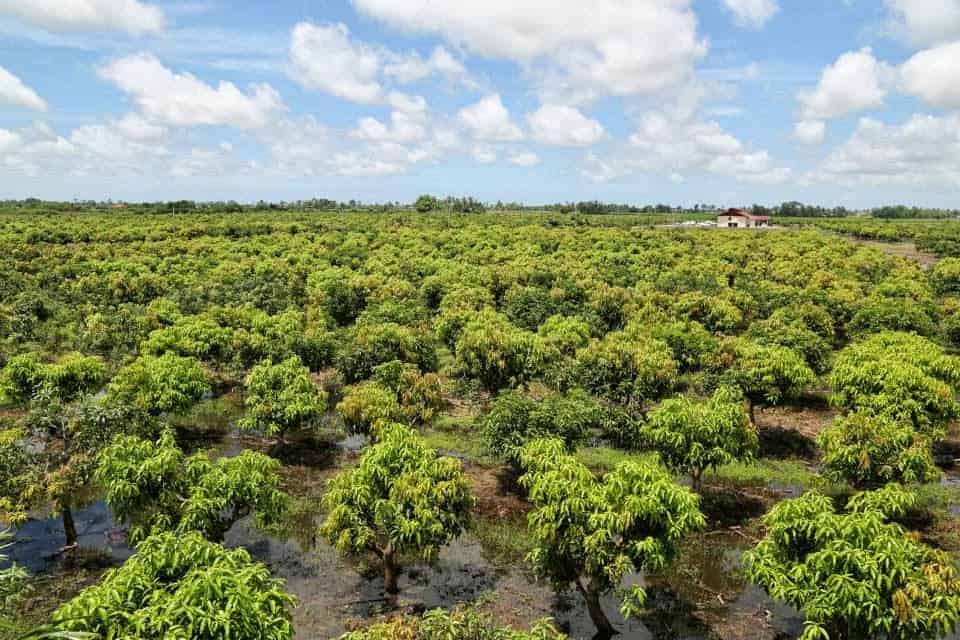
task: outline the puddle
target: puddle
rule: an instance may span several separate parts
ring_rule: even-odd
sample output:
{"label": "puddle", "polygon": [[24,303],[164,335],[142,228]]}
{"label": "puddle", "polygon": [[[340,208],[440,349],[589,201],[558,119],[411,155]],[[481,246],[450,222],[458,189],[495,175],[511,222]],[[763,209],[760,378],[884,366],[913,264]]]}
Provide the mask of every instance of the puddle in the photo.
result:
{"label": "puddle", "polygon": [[[65,536],[61,518],[39,518],[31,520],[15,531],[14,545],[5,552],[13,561],[34,573],[49,571],[56,563],[60,557],[58,553],[65,543]],[[112,514],[102,500],[85,509],[74,511],[74,517],[78,533],[79,545],[82,549],[103,552],[118,564],[133,555],[133,550],[127,545],[125,531],[114,519]]]}

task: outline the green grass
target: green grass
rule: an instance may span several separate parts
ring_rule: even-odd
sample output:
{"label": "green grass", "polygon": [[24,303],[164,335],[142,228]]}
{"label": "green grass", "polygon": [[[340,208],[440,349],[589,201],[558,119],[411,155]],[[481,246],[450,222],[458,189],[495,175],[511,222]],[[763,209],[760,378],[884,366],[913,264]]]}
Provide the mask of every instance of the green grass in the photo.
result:
{"label": "green grass", "polygon": [[633,460],[649,460],[656,455],[650,452],[630,452],[610,447],[602,446],[600,447],[585,447],[578,450],[575,454],[576,459],[593,471],[601,474],[613,471],[620,463]]}
{"label": "green grass", "polygon": [[800,487],[804,489],[823,488],[829,484],[822,477],[799,462],[791,460],[780,460],[760,459],[749,462],[737,462],[726,465],[714,471],[709,471],[704,475],[705,481],[717,481],[737,486],[764,486],[772,484]]}
{"label": "green grass", "polygon": [[227,395],[198,402],[186,414],[173,417],[172,422],[174,426],[188,431],[200,433],[224,433],[229,432],[235,423],[242,417],[244,410],[241,399],[238,395]]}
{"label": "green grass", "polygon": [[492,563],[503,566],[518,566],[523,564],[527,555],[534,548],[534,541],[526,525],[525,519],[521,517],[508,519],[489,520],[479,518],[474,521],[472,532],[483,548],[485,554]]}
{"label": "green grass", "polygon": [[496,459],[488,453],[486,446],[479,434],[466,430],[439,430],[435,428],[424,431],[423,435],[429,446],[443,453],[453,454],[464,457],[478,464],[487,465],[497,464]]}

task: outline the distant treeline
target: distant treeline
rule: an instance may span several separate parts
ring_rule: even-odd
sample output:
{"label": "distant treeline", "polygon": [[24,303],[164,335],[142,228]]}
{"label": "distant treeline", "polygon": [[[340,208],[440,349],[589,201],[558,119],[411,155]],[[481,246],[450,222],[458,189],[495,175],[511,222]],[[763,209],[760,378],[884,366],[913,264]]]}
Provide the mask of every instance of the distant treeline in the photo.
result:
{"label": "distant treeline", "polygon": [[[238,213],[250,211],[293,210],[384,212],[403,210],[415,210],[423,213],[444,212],[467,214],[504,211],[542,211],[566,214],[597,215],[640,214],[711,214],[727,207],[706,203],[699,203],[692,206],[676,206],[662,203],[641,205],[609,203],[596,200],[532,205],[508,201],[487,203],[469,196],[440,198],[424,194],[411,204],[392,201],[369,203],[357,200],[341,201],[325,198],[271,202],[261,200],[254,204],[244,204],[234,201],[208,201],[180,200],[164,202],[134,203],[107,201],[47,201],[34,198],[0,201],[0,211],[34,211],[38,213],[61,213],[87,211],[126,211],[139,214],[219,213]],[[755,214],[789,218],[843,218],[853,216],[869,216],[879,219],[939,219],[960,218],[960,209],[937,209],[896,205],[885,206],[866,211],[853,211],[843,207],[826,207],[791,201],[774,206],[755,204],[748,208]]]}

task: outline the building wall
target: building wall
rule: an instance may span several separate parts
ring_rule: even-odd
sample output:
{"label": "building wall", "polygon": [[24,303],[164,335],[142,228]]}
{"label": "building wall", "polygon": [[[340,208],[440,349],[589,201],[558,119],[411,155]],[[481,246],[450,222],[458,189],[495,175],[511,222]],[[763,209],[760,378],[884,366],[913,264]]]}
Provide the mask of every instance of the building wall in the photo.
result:
{"label": "building wall", "polygon": [[722,216],[718,216],[717,223],[718,227],[725,228],[732,228],[734,225],[738,228],[752,228],[754,225],[752,220],[739,216]]}

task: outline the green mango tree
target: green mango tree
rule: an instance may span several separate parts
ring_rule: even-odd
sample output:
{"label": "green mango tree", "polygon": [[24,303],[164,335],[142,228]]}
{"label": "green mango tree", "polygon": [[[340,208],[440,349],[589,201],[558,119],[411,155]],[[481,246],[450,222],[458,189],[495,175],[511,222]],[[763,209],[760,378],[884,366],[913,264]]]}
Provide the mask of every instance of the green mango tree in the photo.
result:
{"label": "green mango tree", "polygon": [[624,615],[635,615],[643,605],[646,591],[639,585],[621,588],[621,581],[630,573],[661,570],[670,562],[683,535],[706,526],[697,494],[676,484],[668,471],[648,462],[623,462],[601,479],[597,479],[585,466],[567,453],[565,443],[558,439],[539,439],[526,444],[518,454],[525,473],[520,480],[534,508],[527,518],[536,545],[529,558],[537,573],[551,580],[556,588],[566,590],[572,583],[585,599],[590,617],[601,635],[608,637],[617,632],[600,605],[601,595],[617,590],[622,598]]}
{"label": "green mango tree", "polygon": [[277,364],[266,361],[252,368],[245,381],[246,394],[245,403],[247,414],[238,424],[242,429],[262,432],[271,437],[282,437],[291,430],[307,428],[315,424],[327,408],[327,394],[314,383],[309,370],[296,355]]}
{"label": "green mango tree", "polygon": [[236,521],[254,512],[259,523],[268,524],[278,521],[286,508],[287,496],[280,490],[279,461],[262,454],[247,450],[235,457],[212,461],[204,452],[188,456],[176,445],[172,432],[166,430],[156,442],[132,436],[121,436],[101,453],[95,476],[106,492],[105,499],[117,518],[131,523],[130,538],[134,543],[156,532],[171,531],[181,533],[197,531],[213,541],[220,541]]}
{"label": "green mango tree", "polygon": [[878,487],[890,482],[906,483],[935,481],[941,476],[933,460],[930,440],[911,426],[881,415],[855,413],[837,419],[832,426],[822,431],[817,440],[823,454],[822,463],[826,477],[838,481],[845,481],[858,488]]}
{"label": "green mango tree", "polygon": [[830,498],[813,490],[798,498],[779,503],[763,518],[768,534],[743,557],[746,577],[769,593],[776,600],[787,603],[803,613],[806,624],[800,640],[920,640],[941,638],[955,631],[960,614],[960,580],[954,560],[944,552],[931,549],[891,520],[916,502],[914,496],[893,483],[885,488],[855,495],[843,511],[838,511]]}
{"label": "green mango tree", "polygon": [[689,474],[693,480],[694,490],[700,491],[703,472],[739,460],[748,460],[756,456],[759,446],[757,433],[747,414],[742,393],[736,388],[725,386],[718,389],[707,402],[696,402],[684,396],[667,400],[649,414],[647,422],[640,429],[640,441],[659,452],[663,461],[672,471]]}
{"label": "green mango tree", "polygon": [[196,532],[179,533],[165,532],[146,538],[137,547],[137,553],[118,568],[108,571],[100,583],[84,590],[53,613],[52,629],[60,634],[47,637],[77,637],[66,634],[85,633],[97,638],[137,638],[141,640],[289,640],[293,637],[292,612],[296,599],[284,591],[282,581],[272,577],[265,566],[252,560],[245,549],[227,550]]}
{"label": "green mango tree", "polygon": [[331,481],[324,502],[328,515],[320,530],[321,534],[343,554],[373,554],[382,562],[386,592],[398,592],[398,561],[400,556],[413,555],[428,561],[435,557],[440,548],[456,537],[468,526],[474,501],[459,459],[438,456],[415,431],[403,425],[393,424],[379,427],[379,441],[363,449],[358,467],[344,472]]}

